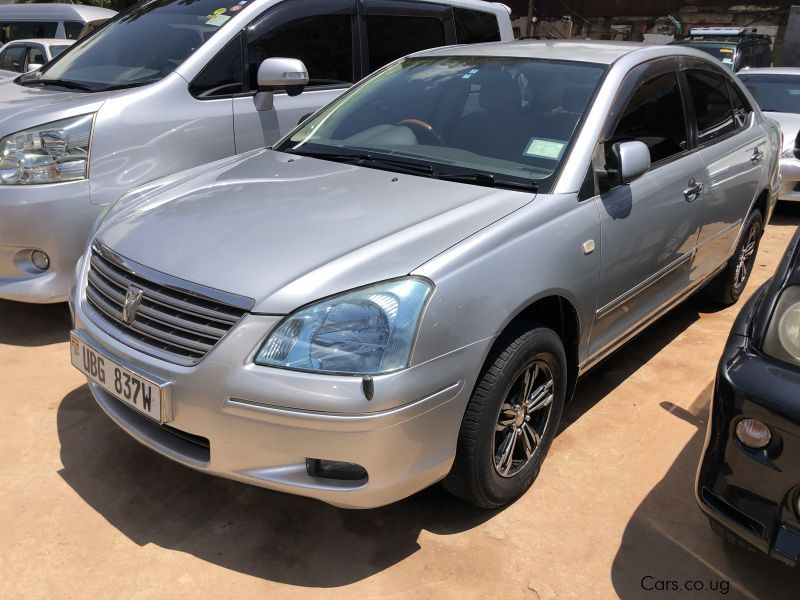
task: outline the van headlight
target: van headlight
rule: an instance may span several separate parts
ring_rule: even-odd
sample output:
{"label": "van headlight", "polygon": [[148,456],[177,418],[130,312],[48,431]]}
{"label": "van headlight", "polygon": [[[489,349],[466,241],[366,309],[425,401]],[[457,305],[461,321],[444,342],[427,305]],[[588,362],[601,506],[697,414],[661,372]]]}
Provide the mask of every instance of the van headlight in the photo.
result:
{"label": "van headlight", "polygon": [[94,114],[90,114],[56,121],[9,135],[0,140],[0,185],[44,184],[80,180],[88,176],[89,155]]}
{"label": "van headlight", "polygon": [[408,365],[421,314],[433,287],[429,281],[414,276],[378,284],[336,296],[305,307],[289,315],[269,336],[256,354],[255,363],[259,365],[333,374],[376,375],[398,370]]}
{"label": "van headlight", "polygon": [[763,352],[771,357],[795,364],[800,365],[800,286],[790,286],[783,291],[779,299],[765,335],[763,346]]}

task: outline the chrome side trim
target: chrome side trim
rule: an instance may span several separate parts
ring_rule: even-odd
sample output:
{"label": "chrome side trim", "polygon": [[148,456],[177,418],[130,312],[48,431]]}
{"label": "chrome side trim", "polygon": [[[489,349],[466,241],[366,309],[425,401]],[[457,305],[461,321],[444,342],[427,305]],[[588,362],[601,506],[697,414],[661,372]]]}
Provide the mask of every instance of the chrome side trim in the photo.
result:
{"label": "chrome side trim", "polygon": [[94,250],[105,258],[119,267],[145,279],[180,292],[232,306],[245,311],[252,310],[256,300],[247,297],[208,287],[185,280],[142,265],[115,252],[100,242],[95,241],[92,246]]}
{"label": "chrome side trim", "polygon": [[599,319],[607,315],[618,307],[636,296],[693,257],[695,250],[684,254],[677,259],[660,270],[596,311],[596,319]]}

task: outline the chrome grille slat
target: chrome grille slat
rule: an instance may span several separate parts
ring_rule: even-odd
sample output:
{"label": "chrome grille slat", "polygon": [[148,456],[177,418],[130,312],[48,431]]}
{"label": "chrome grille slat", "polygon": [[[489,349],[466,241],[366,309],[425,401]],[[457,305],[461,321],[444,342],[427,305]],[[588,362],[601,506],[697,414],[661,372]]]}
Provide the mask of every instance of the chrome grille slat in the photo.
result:
{"label": "chrome grille slat", "polygon": [[[87,280],[86,299],[98,316],[111,330],[107,333],[114,335],[121,334],[138,342],[137,347],[151,348],[164,358],[180,364],[197,364],[242,317],[247,311],[240,307],[227,304],[211,297],[213,295],[227,301],[230,296],[220,292],[205,297],[198,294],[204,290],[195,284],[185,282],[191,291],[173,287],[174,278],[166,280],[169,285],[164,285],[161,274],[145,267],[129,265],[126,260],[94,247],[91,254]],[[126,323],[123,319],[123,308],[128,290],[132,286],[141,289],[143,293],[132,322]],[[149,281],[137,272],[150,273],[157,281]],[[233,301],[239,303],[240,297],[233,297]]]}

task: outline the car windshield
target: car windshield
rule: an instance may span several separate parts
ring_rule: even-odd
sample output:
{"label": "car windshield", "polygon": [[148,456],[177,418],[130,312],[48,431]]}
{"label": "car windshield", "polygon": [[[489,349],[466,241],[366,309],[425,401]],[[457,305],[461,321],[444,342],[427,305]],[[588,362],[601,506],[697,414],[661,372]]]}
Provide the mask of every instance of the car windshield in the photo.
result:
{"label": "car windshield", "polygon": [[59,55],[68,48],[71,46],[69,45],[51,45],[50,50],[52,58],[54,58]]}
{"label": "car windshield", "polygon": [[739,76],[764,112],[800,113],[800,75],[795,76],[783,75],[750,74]]}
{"label": "car windshield", "polygon": [[23,78],[20,83],[35,84],[37,80],[79,84],[89,91],[100,91],[116,87],[148,84],[162,79],[175,69],[223,26],[232,16],[228,8],[221,8],[218,0],[154,0],[136,5],[93,34],[73,45],[34,77]]}
{"label": "car windshield", "polygon": [[278,146],[276,150],[328,159],[354,162],[364,166],[397,170],[461,182],[529,190],[538,185],[540,192],[550,187],[588,103],[605,72],[605,66],[587,63],[492,57],[437,57],[408,58],[376,74],[330,105]]}
{"label": "car windshield", "polygon": [[736,45],[732,43],[689,42],[682,44],[705,52],[713,56],[722,62],[729,70],[733,70],[736,53]]}

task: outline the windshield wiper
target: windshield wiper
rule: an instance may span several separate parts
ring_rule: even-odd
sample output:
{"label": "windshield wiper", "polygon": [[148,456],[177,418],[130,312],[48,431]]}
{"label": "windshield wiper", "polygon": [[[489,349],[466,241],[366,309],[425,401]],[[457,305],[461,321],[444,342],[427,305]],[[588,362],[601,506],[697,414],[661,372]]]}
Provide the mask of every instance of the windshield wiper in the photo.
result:
{"label": "windshield wiper", "polygon": [[153,83],[159,79],[152,79],[145,81],[124,83],[118,84],[114,84],[103,87],[96,90],[95,91],[101,92],[119,90],[138,87],[146,85]]}
{"label": "windshield wiper", "polygon": [[436,173],[433,177],[447,181],[459,182],[485,186],[511,189],[525,191],[538,192],[538,185],[536,181],[520,182],[502,179],[499,179],[494,175],[486,173],[475,172],[451,173],[444,172]]}
{"label": "windshield wiper", "polygon": [[367,153],[332,153],[321,151],[313,151],[307,150],[295,149],[288,152],[289,153],[338,162],[351,163],[360,166],[372,166],[398,172],[431,176],[434,172],[433,167],[429,165],[412,163],[405,161],[373,156]]}
{"label": "windshield wiper", "polygon": [[46,79],[40,78],[33,80],[21,82],[26,86],[39,85],[52,85],[64,87],[70,89],[92,92],[96,90],[88,85],[68,80],[54,79]]}

